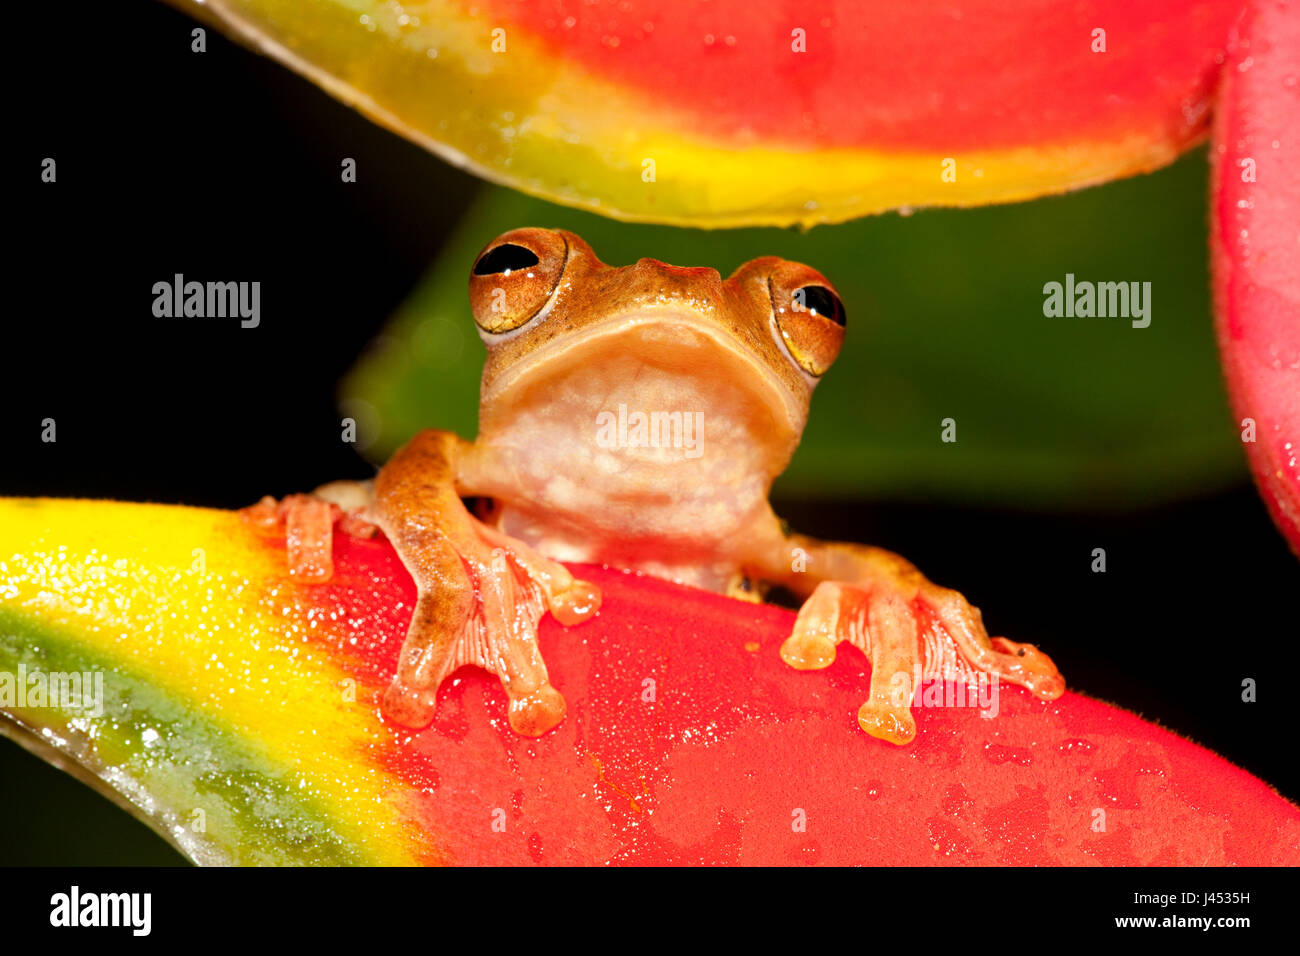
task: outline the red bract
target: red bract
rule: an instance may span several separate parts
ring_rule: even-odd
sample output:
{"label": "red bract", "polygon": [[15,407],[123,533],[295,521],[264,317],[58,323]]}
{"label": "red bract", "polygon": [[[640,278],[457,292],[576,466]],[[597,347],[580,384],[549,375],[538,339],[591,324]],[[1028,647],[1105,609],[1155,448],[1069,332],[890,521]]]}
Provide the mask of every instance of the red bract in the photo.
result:
{"label": "red bract", "polygon": [[1223,77],[1214,132],[1214,185],[1212,243],[1218,335],[1229,390],[1260,491],[1292,548],[1300,555],[1300,173],[1300,6],[1286,0],[1250,3],[1242,20]]}
{"label": "red bract", "polygon": [[416,733],[383,722],[379,708],[411,615],[415,588],[386,540],[335,535],[331,583],[309,585],[288,576],[283,546],[231,512],[115,503],[0,500],[0,585],[4,592],[0,671],[103,672],[106,698],[101,716],[0,702],[6,716],[91,774],[194,860],[207,863],[714,864],[1299,864],[1300,810],[1224,759],[1126,712],[1071,692],[1048,704],[1015,687],[999,685],[994,717],[923,686],[916,741],[903,748],[864,735],[855,718],[869,678],[865,658],[848,644],[825,671],[794,671],[781,661],[778,649],[793,625],[793,613],[602,567],[573,568],[604,592],[599,616],[571,629],[543,617],[539,640],[553,680],[569,702],[565,720],[540,738],[518,736],[506,723],[506,697],[494,676],[463,667],[444,684],[433,725]]}

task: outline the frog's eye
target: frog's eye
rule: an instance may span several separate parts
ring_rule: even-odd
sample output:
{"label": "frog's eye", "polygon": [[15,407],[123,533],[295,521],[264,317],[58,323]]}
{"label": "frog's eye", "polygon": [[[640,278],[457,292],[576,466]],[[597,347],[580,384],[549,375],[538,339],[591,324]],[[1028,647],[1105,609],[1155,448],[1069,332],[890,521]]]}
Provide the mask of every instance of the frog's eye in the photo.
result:
{"label": "frog's eye", "polygon": [[781,338],[792,359],[811,376],[820,377],[836,359],[843,343],[846,326],[846,312],[841,299],[826,280],[808,267],[784,262],[769,278],[774,315]]}
{"label": "frog's eye", "polygon": [[825,317],[841,327],[846,326],[846,315],[843,304],[837,295],[825,286],[817,285],[808,285],[794,291],[792,298],[796,310],[801,309]]}
{"label": "frog's eye", "polygon": [[552,295],[563,272],[567,254],[567,243],[560,233],[547,229],[525,228],[511,231],[490,242],[477,258],[471,272],[469,292],[475,322],[485,332],[497,334],[520,328],[540,312]]}
{"label": "frog's eye", "polygon": [[539,264],[539,258],[533,251],[523,246],[512,243],[505,243],[490,250],[479,258],[473,269],[473,275],[480,276],[499,274],[508,275],[513,272]]}

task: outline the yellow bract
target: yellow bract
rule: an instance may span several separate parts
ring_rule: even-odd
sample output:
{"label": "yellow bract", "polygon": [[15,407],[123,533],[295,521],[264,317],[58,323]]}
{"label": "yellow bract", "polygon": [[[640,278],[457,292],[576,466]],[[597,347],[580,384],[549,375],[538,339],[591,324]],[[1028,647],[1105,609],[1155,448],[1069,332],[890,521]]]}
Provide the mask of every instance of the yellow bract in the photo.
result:
{"label": "yellow bract", "polygon": [[393,804],[395,782],[375,759],[392,735],[379,722],[374,702],[347,690],[351,676],[329,654],[336,642],[318,640],[313,630],[342,627],[318,591],[290,581],[281,550],[269,547],[234,512],[97,501],[0,498],[0,597],[7,611],[38,620],[42,627],[70,636],[87,655],[121,665],[226,729],[245,747],[292,774],[303,797],[317,802],[348,834],[349,842],[388,862],[412,862],[423,841]]}
{"label": "yellow bract", "polygon": [[556,55],[519,28],[501,35],[506,51],[494,54],[491,25],[450,0],[400,4],[355,0],[169,0],[305,76],[368,117],[481,177],[542,198],[624,220],[705,227],[782,226],[839,222],[900,207],[967,206],[1021,200],[1147,171],[1168,163],[1186,146],[1158,128],[1098,142],[1076,141],[1019,148],[966,151],[959,155],[860,148],[807,148],[761,141],[741,144],[712,141],[696,115],[595,75],[582,64]]}

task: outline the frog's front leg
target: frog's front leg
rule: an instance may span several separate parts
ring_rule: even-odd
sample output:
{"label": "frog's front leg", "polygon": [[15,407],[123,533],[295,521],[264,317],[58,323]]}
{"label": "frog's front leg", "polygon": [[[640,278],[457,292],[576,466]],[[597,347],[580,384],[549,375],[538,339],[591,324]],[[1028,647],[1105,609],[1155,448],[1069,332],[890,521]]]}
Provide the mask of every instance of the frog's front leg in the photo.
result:
{"label": "frog's front leg", "polygon": [[563,566],[539,555],[528,546],[481,523],[466,510],[460,496],[473,490],[456,487],[459,461],[471,446],[450,432],[423,431],[400,449],[376,477],[370,514],[387,536],[418,587],[417,601],[394,678],[384,697],[385,712],[398,723],[419,728],[432,721],[439,684],[458,666],[472,663],[497,675],[510,700],[508,718],[515,732],[538,737],[564,718],[565,700],[551,684],[537,644],[537,622],[546,609],[567,626],[586,620],[599,608],[600,593],[593,585],[575,579]]}
{"label": "frog's front leg", "polygon": [[1050,701],[1064,693],[1064,680],[1050,658],[1031,645],[987,636],[979,611],[957,592],[931,583],[908,561],[883,549],[853,544],[821,542],[798,534],[770,545],[755,572],[806,597],[791,634],[780,650],[789,665],[801,669],[824,668],[833,662],[838,642],[848,641],[865,652],[871,664],[870,695],[857,714],[860,727],[869,734],[899,744],[910,743],[917,731],[910,707],[915,688],[922,679],[936,678],[970,683],[982,673],[1023,686],[1039,697]]}
{"label": "frog's front leg", "polygon": [[537,622],[547,609],[566,626],[582,622],[595,613],[601,601],[597,587],[575,579],[563,566],[538,554],[528,546],[480,522],[467,511],[460,496],[475,493],[457,482],[461,463],[473,447],[451,432],[423,431],[397,452],[372,482],[338,482],[318,488],[312,495],[292,495],[278,502],[268,497],[242,513],[264,529],[285,533],[290,573],[307,584],[328,581],[334,568],[330,559],[334,521],[348,534],[373,534],[376,525],[388,538],[417,586],[416,606],[398,660],[397,672],[383,698],[384,713],[403,726],[422,727],[432,722],[440,683],[460,665],[475,664],[497,675],[510,700],[508,719],[515,732],[534,737],[546,732],[563,719],[566,703],[550,681],[537,645]]}

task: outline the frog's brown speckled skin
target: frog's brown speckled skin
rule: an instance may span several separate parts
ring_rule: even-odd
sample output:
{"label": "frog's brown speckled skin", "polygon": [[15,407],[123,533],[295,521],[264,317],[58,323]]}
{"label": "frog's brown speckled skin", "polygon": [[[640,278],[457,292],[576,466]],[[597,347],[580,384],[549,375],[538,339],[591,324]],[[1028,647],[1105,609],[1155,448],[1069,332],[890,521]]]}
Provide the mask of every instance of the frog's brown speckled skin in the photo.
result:
{"label": "frog's brown speckled skin", "polygon": [[[419,600],[384,709],[397,722],[420,727],[432,720],[439,683],[460,664],[475,663],[498,674],[510,698],[510,723],[520,733],[539,735],[563,719],[565,701],[549,681],[536,644],[536,621],[547,610],[569,625],[595,614],[600,596],[557,562],[580,561],[630,567],[752,600],[773,583],[807,598],[781,656],[795,668],[825,668],[845,639],[862,648],[872,662],[870,694],[857,716],[865,732],[903,744],[916,735],[910,705],[915,683],[928,675],[968,681],[983,673],[1019,684],[1047,700],[1062,694],[1065,684],[1050,659],[1030,646],[987,636],[977,611],[956,592],[933,585],[901,557],[879,549],[787,535],[767,502],[768,491],[799,443],[813,387],[837,355],[844,332],[842,308],[829,281],[810,267],[769,256],[752,260],[724,280],[714,269],[676,267],[648,258],[626,267],[609,267],[574,233],[520,228],[485,246],[470,280],[470,301],[488,356],[482,379],[479,434],[473,444],[447,432],[423,431],[402,448],[368,486],[329,485],[317,493],[384,530],[418,585]],[[660,412],[663,442],[657,447],[627,429],[611,442],[610,420]],[[462,497],[490,498],[496,507],[482,522],[465,511]],[[293,527],[295,514],[319,514],[298,505],[288,510],[290,530],[304,541],[321,538]],[[683,433],[673,415],[699,426]],[[823,309],[802,307],[811,295]]]}

